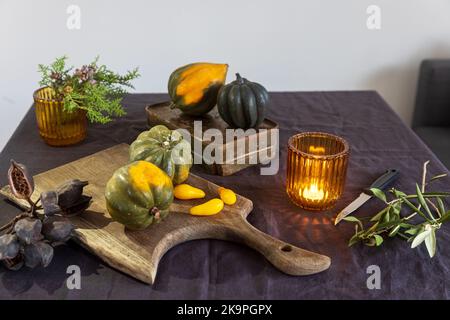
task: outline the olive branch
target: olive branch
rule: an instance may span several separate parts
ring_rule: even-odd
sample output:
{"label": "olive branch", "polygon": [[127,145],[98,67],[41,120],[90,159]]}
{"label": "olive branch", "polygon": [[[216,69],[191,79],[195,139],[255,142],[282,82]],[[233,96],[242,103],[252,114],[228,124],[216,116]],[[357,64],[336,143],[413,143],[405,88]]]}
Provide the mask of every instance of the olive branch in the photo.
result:
{"label": "olive branch", "polygon": [[[359,219],[353,216],[347,216],[344,220],[355,223],[355,233],[350,239],[348,245],[351,246],[359,242],[369,246],[379,246],[384,242],[383,234],[390,238],[399,237],[411,243],[411,248],[415,248],[424,242],[430,257],[434,256],[436,252],[436,231],[439,230],[443,223],[450,220],[450,210],[446,209],[443,199],[450,196],[450,192],[426,192],[426,187],[435,181],[447,176],[447,174],[441,174],[433,177],[427,181],[427,167],[430,161],[426,161],[423,165],[423,171],[421,185],[416,183],[416,194],[408,194],[394,188],[390,189],[387,193],[393,196],[393,200],[388,200],[386,195],[382,190],[375,188],[371,189],[373,195],[385,203],[386,207],[371,217],[367,217]],[[367,220],[372,224],[365,227],[362,221]],[[403,209],[408,210],[408,215],[404,216],[401,213]],[[411,220],[415,217],[421,219],[416,224]]]}

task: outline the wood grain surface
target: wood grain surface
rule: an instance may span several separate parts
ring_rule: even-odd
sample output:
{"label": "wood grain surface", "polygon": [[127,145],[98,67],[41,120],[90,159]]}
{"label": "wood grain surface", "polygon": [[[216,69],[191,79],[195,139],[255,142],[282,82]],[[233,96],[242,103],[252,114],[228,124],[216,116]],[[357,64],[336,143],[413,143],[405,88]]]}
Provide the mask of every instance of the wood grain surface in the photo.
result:
{"label": "wood grain surface", "polygon": [[[189,208],[206,200],[217,196],[218,186],[200,177],[191,174],[187,183],[204,190],[207,195],[205,199],[184,201],[175,200],[170,209],[171,213],[165,220],[142,231],[131,231],[111,219],[106,209],[104,191],[107,182],[115,170],[128,163],[128,145],[122,144],[116,146],[37,175],[34,178],[36,187],[33,195],[34,201],[42,191],[50,190],[68,180],[76,178],[89,181],[89,185],[85,188],[85,194],[93,196],[92,206],[81,215],[70,218],[76,227],[75,240],[103,260],[112,267],[151,285],[155,280],[159,261],[168,250],[180,243],[197,239],[220,239],[242,243],[262,253],[278,269],[290,275],[307,275],[327,270],[331,258],[301,249],[274,238],[256,229],[247,222],[246,218],[254,206],[250,200],[238,195],[236,204],[232,206],[225,206],[224,210],[217,215],[206,217],[196,217],[188,214]],[[1,193],[23,207],[27,207],[26,203],[14,198],[8,186],[1,188]]]}
{"label": "wood grain surface", "polygon": [[[231,175],[250,166],[260,163],[260,161],[253,161],[252,157],[257,157],[254,159],[262,159],[267,158],[271,159],[275,156],[276,144],[279,141],[272,141],[271,130],[278,129],[278,123],[266,118],[254,134],[249,134],[244,137],[236,138],[221,145],[218,151],[223,153],[223,159],[226,159],[225,155],[230,149],[234,149],[234,154],[237,155],[237,141],[242,139],[245,151],[238,156],[233,157],[226,163],[203,164],[209,173],[224,176]],[[190,143],[194,145],[196,139],[204,148],[212,142],[194,135],[194,120],[202,120],[202,132],[210,129],[214,129],[220,131],[223,137],[226,137],[226,130],[231,128],[222,120],[216,107],[207,114],[201,117],[194,117],[184,114],[178,109],[173,109],[169,108],[170,102],[163,102],[147,106],[146,108],[148,124],[152,126],[160,124],[164,125],[172,130],[179,129],[184,129],[188,130],[193,138]],[[251,148],[248,144],[254,141],[256,148]],[[266,139],[267,143],[261,144],[262,138]],[[268,156],[273,154],[273,157]]]}

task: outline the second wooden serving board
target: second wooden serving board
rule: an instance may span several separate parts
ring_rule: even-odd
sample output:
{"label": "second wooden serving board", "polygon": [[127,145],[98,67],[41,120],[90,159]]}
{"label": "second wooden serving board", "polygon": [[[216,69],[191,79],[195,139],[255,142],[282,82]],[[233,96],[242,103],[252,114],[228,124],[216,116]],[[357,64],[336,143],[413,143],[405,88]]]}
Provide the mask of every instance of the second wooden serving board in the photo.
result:
{"label": "second wooden serving board", "polygon": [[[203,201],[217,196],[218,186],[202,178],[191,174],[187,183],[202,189],[206,192],[206,199],[186,201],[175,200],[170,208],[171,214],[160,223],[152,225],[143,231],[131,231],[111,219],[106,209],[104,194],[105,186],[114,171],[128,162],[128,145],[122,144],[34,176],[35,185],[34,200],[43,191],[52,189],[70,179],[88,180],[89,184],[85,189],[85,194],[93,196],[92,206],[81,215],[70,218],[76,227],[75,239],[85,247],[112,267],[151,285],[155,280],[159,261],[168,250],[180,243],[197,239],[219,239],[243,243],[260,252],[278,269],[290,275],[305,275],[317,273],[327,269],[331,258],[301,249],[274,238],[258,230],[249,224],[246,219],[253,206],[252,201],[239,195],[235,206],[225,206],[223,211],[216,215],[207,217],[196,217],[188,214],[190,207]],[[19,201],[12,196],[8,187],[3,187],[1,193],[25,208],[27,203]]]}
{"label": "second wooden serving board", "polygon": [[[229,152],[234,156],[223,163],[215,163],[207,164],[203,163],[203,167],[211,174],[226,176],[231,175],[255,164],[268,161],[275,158],[277,154],[278,132],[278,123],[266,118],[260,126],[255,132],[248,132],[242,136],[236,137],[230,141],[225,141],[219,142],[213,139],[215,144],[219,144],[217,152],[223,152],[223,159],[227,159],[227,152]],[[221,133],[223,137],[227,136],[226,131],[230,128],[221,118],[216,107],[203,117],[194,117],[183,114],[178,108],[170,109],[170,101],[154,104],[146,107],[148,125],[152,126],[162,124],[172,130],[179,129],[186,129],[190,134],[192,147],[197,142],[205,148],[213,142],[203,136],[207,130],[212,129]],[[201,119],[201,132],[196,132],[194,122]],[[236,148],[239,143],[243,143],[243,150],[238,154]],[[193,154],[198,157],[203,158],[204,154],[200,154],[193,150]]]}

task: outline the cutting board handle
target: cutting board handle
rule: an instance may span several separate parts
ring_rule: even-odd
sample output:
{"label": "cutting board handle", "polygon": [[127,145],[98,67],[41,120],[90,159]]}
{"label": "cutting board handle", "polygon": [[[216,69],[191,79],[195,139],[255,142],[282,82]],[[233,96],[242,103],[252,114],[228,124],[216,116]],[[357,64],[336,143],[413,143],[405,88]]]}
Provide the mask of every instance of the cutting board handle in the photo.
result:
{"label": "cutting board handle", "polygon": [[290,275],[308,275],[318,273],[329,268],[331,260],[328,256],[322,255],[302,249],[277,239],[253,227],[246,219],[242,218],[239,224],[235,223],[227,228],[232,235],[235,241],[243,243],[252,248],[260,252],[270,262],[281,271]]}

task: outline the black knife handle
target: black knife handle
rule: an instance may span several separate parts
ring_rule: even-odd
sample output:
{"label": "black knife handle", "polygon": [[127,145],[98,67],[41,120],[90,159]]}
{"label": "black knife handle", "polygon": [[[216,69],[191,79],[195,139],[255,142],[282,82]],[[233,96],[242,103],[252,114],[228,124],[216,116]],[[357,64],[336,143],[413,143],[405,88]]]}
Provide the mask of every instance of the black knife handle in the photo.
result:
{"label": "black knife handle", "polygon": [[364,189],[365,194],[371,194],[373,193],[369,190],[372,188],[376,188],[382,190],[384,190],[389,186],[397,179],[399,175],[399,171],[396,169],[389,169],[382,175],[373,182],[369,188]]}

